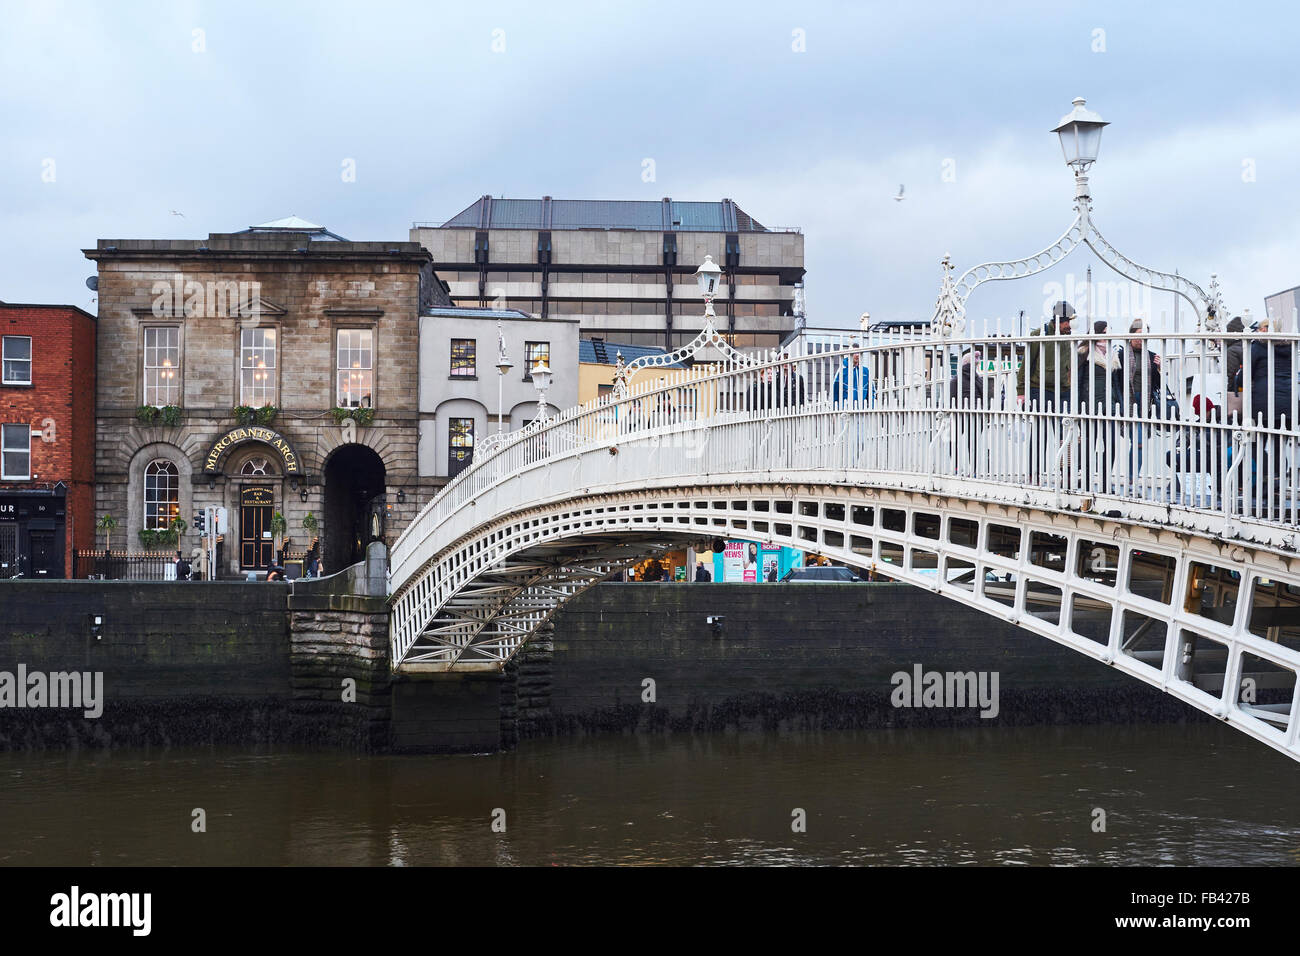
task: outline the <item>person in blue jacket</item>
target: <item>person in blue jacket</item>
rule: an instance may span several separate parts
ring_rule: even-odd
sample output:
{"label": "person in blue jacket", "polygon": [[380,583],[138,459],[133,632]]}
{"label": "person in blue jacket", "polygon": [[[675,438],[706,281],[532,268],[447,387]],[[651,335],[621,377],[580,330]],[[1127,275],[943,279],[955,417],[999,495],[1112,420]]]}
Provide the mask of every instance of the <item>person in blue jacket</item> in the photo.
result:
{"label": "person in blue jacket", "polygon": [[862,351],[854,351],[850,357],[846,357],[842,360],[841,367],[834,380],[832,391],[836,406],[848,405],[852,407],[861,407],[868,403],[869,395],[869,370],[861,365]]}
{"label": "person in blue jacket", "polygon": [[[850,357],[844,358],[833,382],[831,391],[835,407],[843,409],[863,409],[870,403],[869,370],[862,365],[862,351],[853,351]],[[867,423],[863,415],[853,415],[848,427],[849,454],[856,464],[862,465]]]}

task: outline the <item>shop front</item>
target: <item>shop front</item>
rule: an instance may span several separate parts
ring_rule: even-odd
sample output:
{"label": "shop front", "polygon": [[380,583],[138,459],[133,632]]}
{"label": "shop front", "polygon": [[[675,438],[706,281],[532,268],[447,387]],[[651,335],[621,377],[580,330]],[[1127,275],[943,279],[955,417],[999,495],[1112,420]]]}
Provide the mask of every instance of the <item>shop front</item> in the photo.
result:
{"label": "shop front", "polygon": [[53,489],[37,489],[21,491],[0,490],[0,578],[63,578],[65,566],[66,489],[60,481]]}

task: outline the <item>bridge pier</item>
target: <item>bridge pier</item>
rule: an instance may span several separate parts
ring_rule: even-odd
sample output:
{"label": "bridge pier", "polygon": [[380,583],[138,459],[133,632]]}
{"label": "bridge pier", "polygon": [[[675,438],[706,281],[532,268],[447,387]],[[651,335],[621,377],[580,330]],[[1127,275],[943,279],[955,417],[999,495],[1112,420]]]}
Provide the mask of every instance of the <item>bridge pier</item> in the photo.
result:
{"label": "bridge pier", "polygon": [[389,657],[389,610],[386,600],[385,555],[382,543],[372,542],[365,560],[330,578],[296,582],[288,601],[291,682],[290,709],[298,738],[310,743],[346,741],[364,751],[383,751],[389,747],[391,692]]}
{"label": "bridge pier", "polygon": [[395,675],[391,687],[390,749],[398,753],[482,753],[499,751],[503,744],[503,704],[507,695],[513,696],[513,684],[500,673],[423,673]]}

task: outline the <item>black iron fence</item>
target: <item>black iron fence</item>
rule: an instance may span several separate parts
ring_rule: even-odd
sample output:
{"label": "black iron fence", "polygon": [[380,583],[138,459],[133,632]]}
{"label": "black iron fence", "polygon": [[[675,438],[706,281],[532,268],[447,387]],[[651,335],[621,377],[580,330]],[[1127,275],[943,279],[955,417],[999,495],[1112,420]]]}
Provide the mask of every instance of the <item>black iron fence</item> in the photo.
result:
{"label": "black iron fence", "polygon": [[74,557],[74,577],[78,579],[131,580],[175,580],[176,573],[174,552],[138,552],[95,550],[77,550]]}

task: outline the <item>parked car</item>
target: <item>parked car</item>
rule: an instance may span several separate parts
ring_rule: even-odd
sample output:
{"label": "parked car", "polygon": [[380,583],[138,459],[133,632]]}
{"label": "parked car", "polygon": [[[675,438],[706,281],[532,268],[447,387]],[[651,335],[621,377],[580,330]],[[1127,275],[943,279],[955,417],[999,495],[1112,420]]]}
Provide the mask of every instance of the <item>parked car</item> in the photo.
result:
{"label": "parked car", "polygon": [[812,583],[839,582],[844,583],[861,582],[865,580],[846,567],[820,566],[809,566],[811,567],[792,568],[781,580],[786,583]]}

